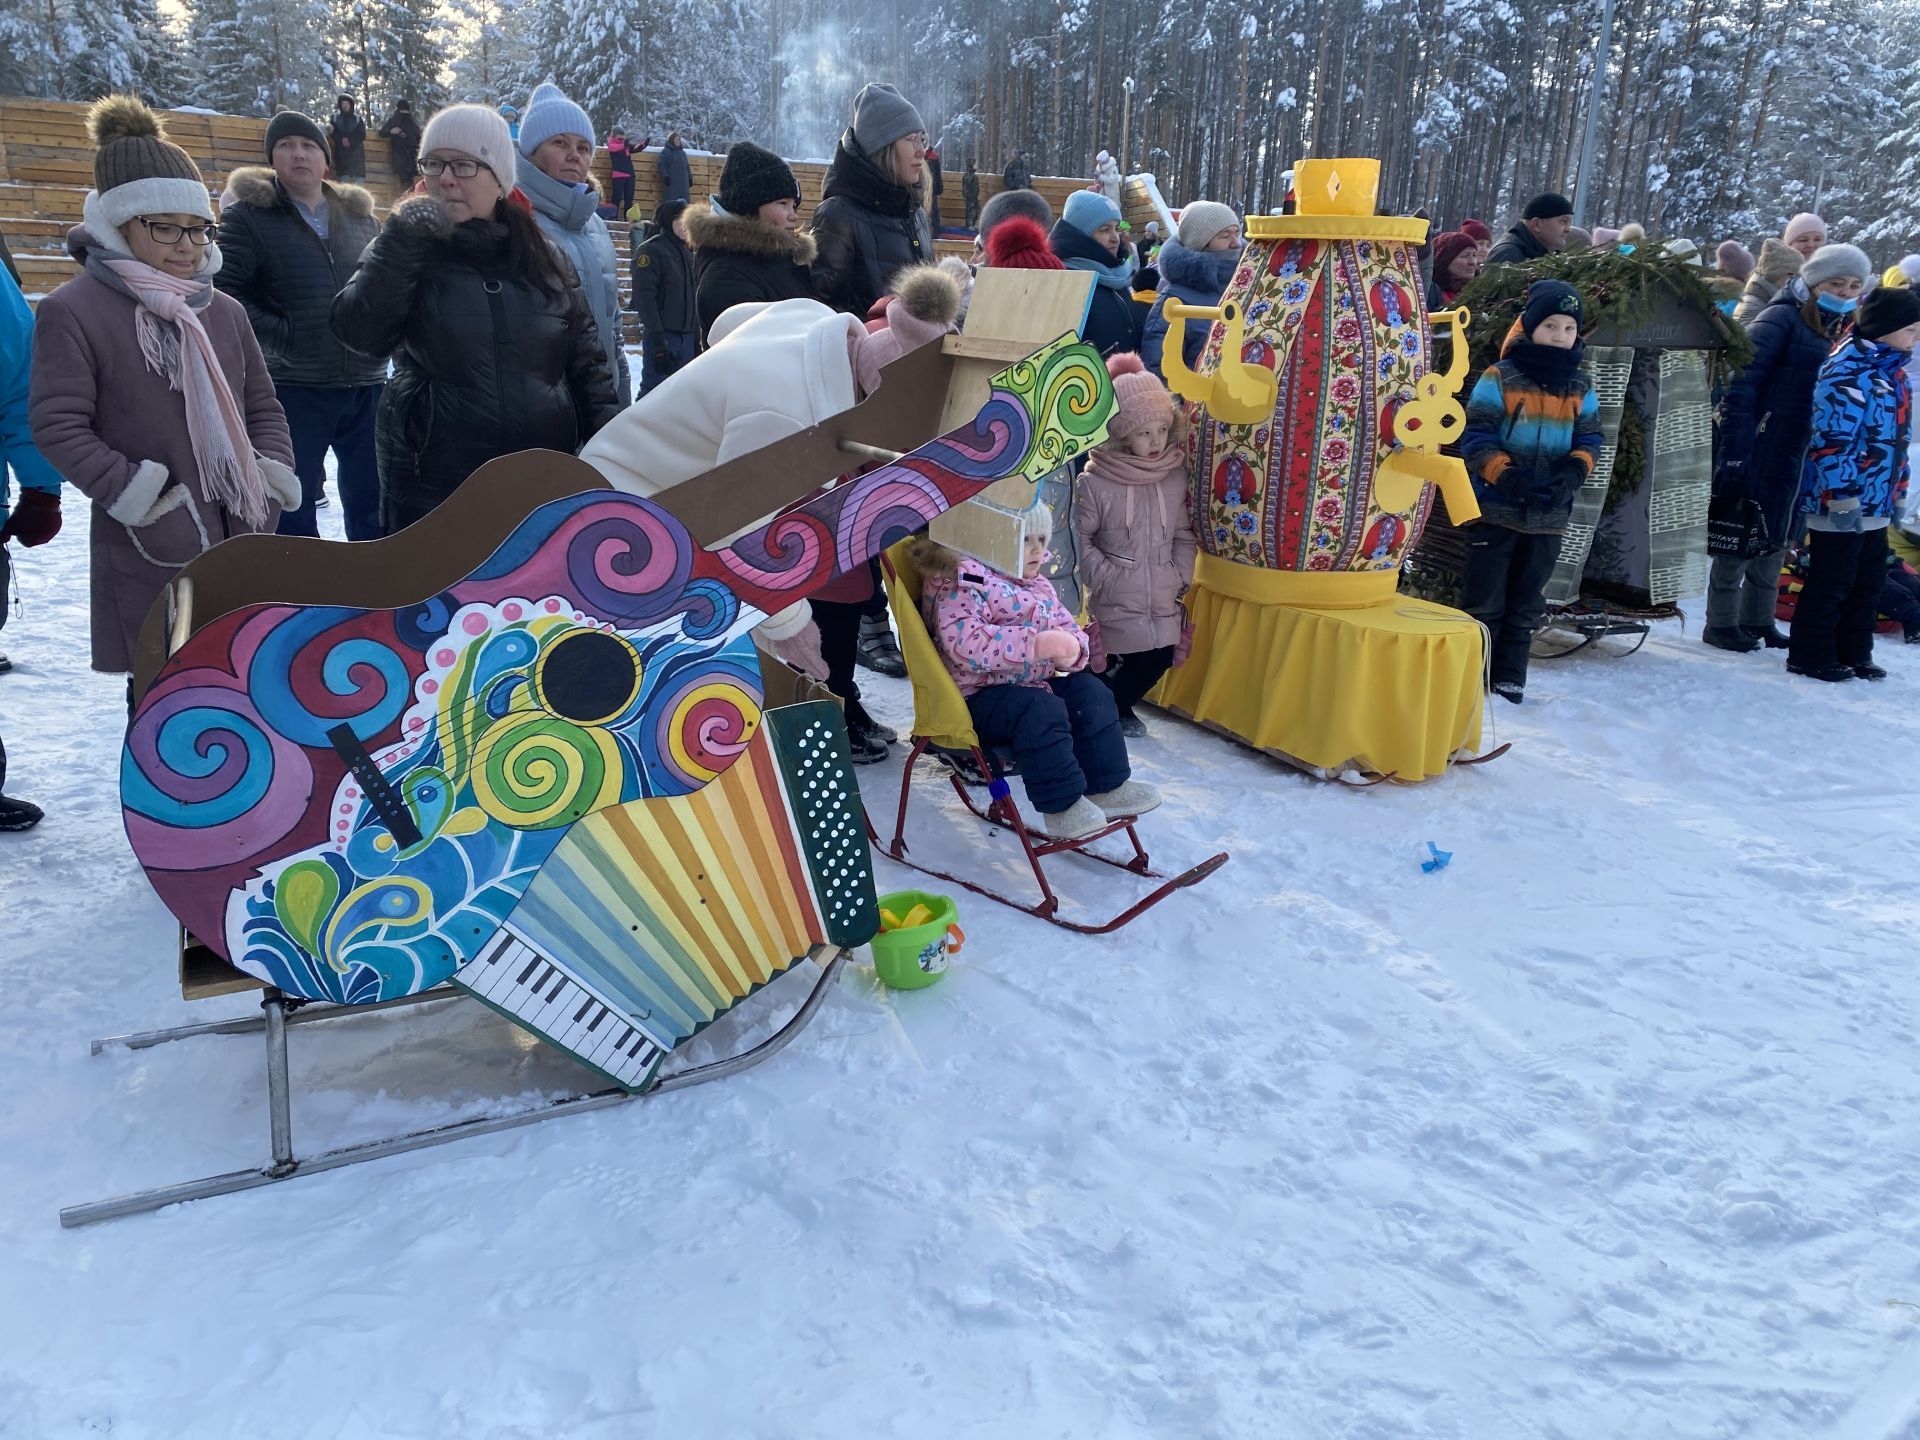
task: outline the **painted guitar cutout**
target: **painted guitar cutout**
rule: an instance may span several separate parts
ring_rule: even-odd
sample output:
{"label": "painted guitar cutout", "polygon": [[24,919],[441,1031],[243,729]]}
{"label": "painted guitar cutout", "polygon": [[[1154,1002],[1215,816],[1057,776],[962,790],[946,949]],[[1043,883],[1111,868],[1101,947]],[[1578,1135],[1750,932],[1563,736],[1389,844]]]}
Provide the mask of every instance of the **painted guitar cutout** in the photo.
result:
{"label": "painted guitar cutout", "polygon": [[824,493],[717,551],[700,550],[675,518],[648,500],[602,489],[546,503],[520,521],[483,566],[426,603],[397,611],[257,604],[224,615],[193,635],[166,665],[137,708],[122,758],[122,800],[129,837],[157,890],[181,923],[238,967],[296,996],[366,1003],[435,986],[477,957],[572,826],[600,809],[696,792],[745,753],[760,722],[760,677],[749,629],[991,483],[1100,442],[1084,416],[1112,399],[1094,352],[1065,336],[1034,357],[1056,382],[1041,395],[1001,382],[974,421],[881,468]]}

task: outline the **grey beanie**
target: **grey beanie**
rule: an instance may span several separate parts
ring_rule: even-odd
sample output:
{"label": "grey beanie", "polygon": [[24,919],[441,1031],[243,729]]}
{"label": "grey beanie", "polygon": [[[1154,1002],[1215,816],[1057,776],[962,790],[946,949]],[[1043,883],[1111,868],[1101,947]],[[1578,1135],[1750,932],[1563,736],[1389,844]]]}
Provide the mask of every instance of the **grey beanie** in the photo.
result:
{"label": "grey beanie", "polygon": [[1866,253],[1856,246],[1842,243],[1830,243],[1819,248],[1805,261],[1799,277],[1810,292],[1826,281],[1838,278],[1856,278],[1865,284],[1872,274],[1872,264]]}
{"label": "grey beanie", "polygon": [[1177,227],[1176,236],[1182,246],[1192,250],[1203,250],[1222,231],[1239,226],[1240,218],[1229,206],[1219,202],[1201,200],[1189,203],[1183,210]]}
{"label": "grey beanie", "polygon": [[891,84],[867,83],[855,97],[850,126],[860,153],[873,158],[904,136],[924,131],[925,127],[919,112]]}

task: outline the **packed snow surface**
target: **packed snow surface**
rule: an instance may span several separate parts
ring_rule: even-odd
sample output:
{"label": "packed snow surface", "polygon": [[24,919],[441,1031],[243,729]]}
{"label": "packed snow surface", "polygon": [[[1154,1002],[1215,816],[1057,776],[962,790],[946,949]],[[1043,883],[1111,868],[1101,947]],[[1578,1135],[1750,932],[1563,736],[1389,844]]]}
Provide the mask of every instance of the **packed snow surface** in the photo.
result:
{"label": "packed snow surface", "polygon": [[[1920,888],[1912,780],[1920,731],[1920,653],[1880,642],[1892,679],[1833,688],[1787,678],[1777,655],[1726,656],[1670,623],[1637,656],[1537,662],[1526,707],[1493,715],[1509,756],[1416,789],[1323,784],[1159,714],[1135,759],[1168,800],[1141,828],[1163,870],[1230,849],[1228,869],[1109,938],[1080,938],[961,891],[966,951],[932,989],[884,992],[861,960],[790,1049],[746,1075],[698,1089],[74,1232],[57,1226],[60,1206],[260,1163],[267,1149],[260,1040],[225,1036],[89,1057],[90,1037],[250,1012],[253,1000],[180,1001],[168,918],[127,850],[115,800],[122,685],[86,670],[86,508],[70,500],[66,533],[20,558],[22,607],[3,639],[18,668],[0,681],[12,790],[49,810],[37,832],[0,841],[0,1315],[0,1434],[25,1440],[257,1437],[1348,1437],[1352,1440],[1662,1437],[1920,1438],[1920,1047],[1915,1044]],[[296,1142],[308,1152],[568,1094],[587,1074],[464,999],[293,1030]],[[930,777],[916,791],[916,850],[1023,888],[1019,866]],[[805,966],[695,1042],[706,1057],[770,1032],[813,975]],[[1118,910],[1136,891],[1127,877],[1063,860],[1056,867],[1078,914]],[[891,818],[899,761],[861,774],[874,816]],[[865,677],[880,713],[905,727],[906,687]],[[883,890],[918,879],[882,860]],[[1430,839],[1454,859],[1423,874]]]}

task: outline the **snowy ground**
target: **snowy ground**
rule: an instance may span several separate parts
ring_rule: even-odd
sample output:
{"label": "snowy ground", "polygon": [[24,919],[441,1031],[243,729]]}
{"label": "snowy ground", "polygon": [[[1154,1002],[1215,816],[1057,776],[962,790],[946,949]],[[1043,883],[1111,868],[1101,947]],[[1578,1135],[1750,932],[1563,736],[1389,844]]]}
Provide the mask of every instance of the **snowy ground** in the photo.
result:
{"label": "snowy ground", "polygon": [[[1511,756],[1419,789],[1319,785],[1165,717],[1136,753],[1169,801],[1143,828],[1165,865],[1231,849],[1229,870],[1110,939],[1082,939],[964,896],[969,947],[941,985],[892,995],[856,968],[793,1048],[747,1076],[687,1093],[77,1232],[57,1227],[59,1206],[256,1163],[266,1147],[257,1040],[224,1037],[89,1058],[89,1037],[249,1010],[245,998],[188,1007],[176,997],[169,922],[128,853],[114,800],[121,683],[86,672],[84,510],[52,547],[21,556],[24,608],[3,639],[18,668],[0,684],[14,789],[50,812],[37,833],[0,839],[0,970],[15,1001],[0,1015],[0,1435],[11,1437],[919,1437],[1832,1437],[1920,1438],[1920,1120],[1914,759],[1920,736],[1920,652],[1882,645],[1892,680],[1833,689],[1787,679],[1776,656],[1727,657],[1669,625],[1637,657],[1540,664],[1527,707],[1495,716]],[[469,1001],[295,1031],[296,1135],[307,1148],[349,1142],[569,1091],[584,1074]],[[925,847],[1005,860],[1008,845],[952,822],[929,784]],[[798,988],[784,983],[714,1041],[765,1031]],[[1125,883],[1076,873],[1076,899],[1117,908]],[[905,688],[880,683],[877,709],[905,724]],[[1455,853],[1443,873],[1420,872],[1428,839]],[[898,771],[866,773],[879,810]],[[913,877],[882,861],[883,889]]]}

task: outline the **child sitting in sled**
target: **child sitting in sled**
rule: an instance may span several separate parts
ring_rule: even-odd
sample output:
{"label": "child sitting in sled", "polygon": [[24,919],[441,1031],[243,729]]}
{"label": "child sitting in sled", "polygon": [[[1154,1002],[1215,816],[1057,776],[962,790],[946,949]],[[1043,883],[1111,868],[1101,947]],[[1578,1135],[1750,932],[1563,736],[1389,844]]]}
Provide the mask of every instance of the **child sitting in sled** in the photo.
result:
{"label": "child sitting in sled", "polygon": [[1094,834],[1114,820],[1151,811],[1162,801],[1155,787],[1133,779],[1112,691],[1088,671],[1089,641],[1043,575],[1052,519],[1043,505],[1026,512],[1022,574],[1007,576],[923,537],[914,543],[913,558],[923,578],[922,608],[941,655],[966,702],[981,745],[1010,748],[1044,833],[1055,839],[1074,840]]}

